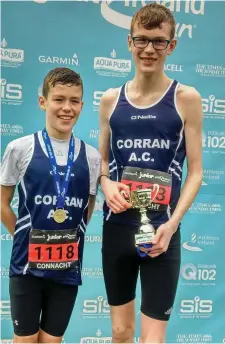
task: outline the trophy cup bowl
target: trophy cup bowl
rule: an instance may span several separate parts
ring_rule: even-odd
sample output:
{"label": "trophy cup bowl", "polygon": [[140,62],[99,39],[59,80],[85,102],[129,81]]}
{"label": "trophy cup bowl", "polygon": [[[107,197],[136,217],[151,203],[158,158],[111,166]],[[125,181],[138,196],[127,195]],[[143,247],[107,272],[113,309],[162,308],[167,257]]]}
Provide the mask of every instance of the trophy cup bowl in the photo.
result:
{"label": "trophy cup bowl", "polygon": [[[132,204],[132,208],[139,209],[141,220],[140,218],[141,225],[139,228],[138,234],[135,234],[135,246],[138,247],[138,252],[140,256],[146,256],[148,253],[144,250],[152,247],[151,242],[155,234],[155,230],[153,226],[150,222],[150,220],[147,216],[147,210],[156,197],[158,193],[159,189],[159,184],[154,184],[152,189],[143,189],[131,191],[126,199],[128,203]],[[126,193],[122,191],[122,194]],[[153,192],[155,193],[153,198]]]}

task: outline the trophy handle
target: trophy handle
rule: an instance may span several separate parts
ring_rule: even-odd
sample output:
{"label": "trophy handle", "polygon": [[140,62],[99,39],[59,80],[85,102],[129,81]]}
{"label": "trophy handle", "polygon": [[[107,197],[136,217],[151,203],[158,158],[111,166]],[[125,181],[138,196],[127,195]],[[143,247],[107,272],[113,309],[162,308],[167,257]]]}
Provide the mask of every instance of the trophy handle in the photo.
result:
{"label": "trophy handle", "polygon": [[152,248],[152,244],[144,244],[142,245],[137,247],[138,255],[141,257],[146,257],[148,256],[148,252],[147,254],[146,252],[141,250],[141,246],[145,248]]}
{"label": "trophy handle", "polygon": [[153,188],[152,191],[153,192],[157,190],[157,192],[155,194],[154,198],[150,200],[152,201],[150,202],[153,202],[157,196],[159,191],[159,184],[153,184]]}
{"label": "trophy handle", "polygon": [[123,190],[120,192],[121,194],[128,203],[132,205],[131,195],[129,192],[128,197],[125,191]]}

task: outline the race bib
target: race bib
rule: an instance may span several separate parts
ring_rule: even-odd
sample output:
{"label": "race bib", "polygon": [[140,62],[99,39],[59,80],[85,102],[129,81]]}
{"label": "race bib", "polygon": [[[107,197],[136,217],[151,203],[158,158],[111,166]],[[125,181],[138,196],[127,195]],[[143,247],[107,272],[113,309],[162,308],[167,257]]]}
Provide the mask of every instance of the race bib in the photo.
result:
{"label": "race bib", "polygon": [[169,203],[170,202],[171,192],[172,178],[170,174],[163,172],[155,170],[150,169],[146,169],[135,167],[125,166],[122,175],[121,182],[129,186],[131,192],[132,191],[143,189],[148,189],[148,188],[152,190],[152,201],[149,207],[152,211],[166,211]]}
{"label": "race bib", "polygon": [[29,268],[32,268],[42,270],[65,270],[73,268],[78,264],[78,242],[77,233],[76,229],[56,230],[43,230],[33,229],[30,233],[28,254]]}

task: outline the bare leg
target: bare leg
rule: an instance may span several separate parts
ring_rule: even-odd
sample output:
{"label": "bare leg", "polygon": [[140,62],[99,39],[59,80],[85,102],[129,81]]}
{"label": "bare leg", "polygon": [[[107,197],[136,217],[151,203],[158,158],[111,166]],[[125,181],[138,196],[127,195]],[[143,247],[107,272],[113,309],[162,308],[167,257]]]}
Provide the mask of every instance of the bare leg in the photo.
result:
{"label": "bare leg", "polygon": [[134,300],[124,305],[118,306],[111,306],[111,311],[112,331],[112,343],[133,343],[133,340],[135,328],[135,304]]}
{"label": "bare leg", "polygon": [[168,321],[164,321],[151,318],[141,313],[141,332],[140,343],[165,343],[166,332],[166,328],[168,323]]}

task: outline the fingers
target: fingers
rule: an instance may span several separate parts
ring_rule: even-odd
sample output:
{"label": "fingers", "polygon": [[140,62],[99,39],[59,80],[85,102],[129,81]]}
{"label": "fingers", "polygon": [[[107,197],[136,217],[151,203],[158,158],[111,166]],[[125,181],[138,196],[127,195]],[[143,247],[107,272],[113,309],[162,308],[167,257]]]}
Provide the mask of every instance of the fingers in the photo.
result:
{"label": "fingers", "polygon": [[149,249],[149,253],[148,255],[153,258],[154,258],[160,255],[161,254],[166,252],[168,248],[167,245],[163,245],[162,243],[159,245],[155,246],[154,245],[150,251]]}
{"label": "fingers", "polygon": [[129,194],[130,190],[129,186],[122,183],[118,182],[118,184],[120,191],[123,190],[127,193]]}
{"label": "fingers", "polygon": [[129,207],[130,209],[130,204],[118,193],[119,194],[114,194],[109,200],[108,198],[107,204],[114,213],[118,213],[127,210]]}
{"label": "fingers", "polygon": [[159,243],[161,238],[162,238],[163,234],[164,233],[162,233],[158,231],[157,231],[152,240],[152,244],[155,245],[157,245]]}
{"label": "fingers", "polygon": [[130,203],[127,202],[124,198],[125,197],[122,197],[120,193],[116,193],[118,194],[115,194],[115,198],[125,209],[126,207],[126,209],[131,207]]}
{"label": "fingers", "polygon": [[149,253],[148,256],[152,258],[155,258],[159,256],[162,252],[160,253],[154,253],[156,254]]}
{"label": "fingers", "polygon": [[105,190],[106,201],[108,206],[114,213],[118,213],[126,210],[131,207],[130,202],[129,204],[121,194],[121,190],[125,192],[124,193],[128,195],[129,193],[129,187],[122,183],[109,181],[111,182]]}

